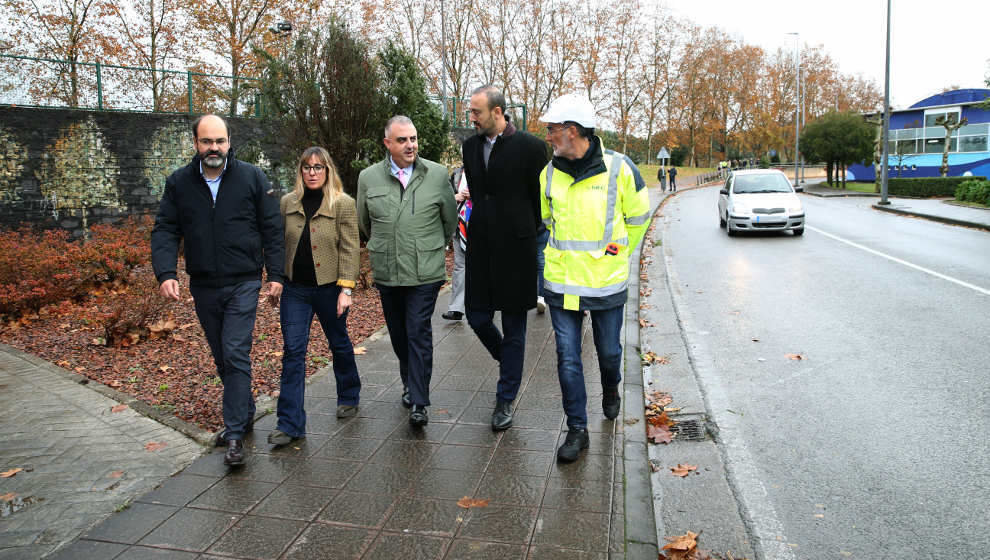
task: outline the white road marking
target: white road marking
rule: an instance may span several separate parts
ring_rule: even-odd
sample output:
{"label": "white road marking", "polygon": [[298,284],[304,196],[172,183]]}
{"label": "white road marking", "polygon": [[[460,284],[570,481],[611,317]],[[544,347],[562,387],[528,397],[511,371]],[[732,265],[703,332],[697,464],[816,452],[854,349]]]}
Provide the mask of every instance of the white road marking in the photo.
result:
{"label": "white road marking", "polygon": [[990,290],[966,282],[940,273],[873,249],[822,230],[818,228],[806,225],[806,228],[826,236],[833,239],[864,251],[925,273],[970,289],[986,295],[990,296]]}

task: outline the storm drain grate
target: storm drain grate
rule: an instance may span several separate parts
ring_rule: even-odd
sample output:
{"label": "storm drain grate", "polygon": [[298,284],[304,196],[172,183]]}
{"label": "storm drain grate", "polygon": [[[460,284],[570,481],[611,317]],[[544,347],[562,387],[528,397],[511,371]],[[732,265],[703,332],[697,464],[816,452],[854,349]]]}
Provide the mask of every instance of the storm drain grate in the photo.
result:
{"label": "storm drain grate", "polygon": [[676,440],[698,441],[706,439],[706,431],[704,423],[699,420],[681,420],[671,427],[672,432],[676,434]]}

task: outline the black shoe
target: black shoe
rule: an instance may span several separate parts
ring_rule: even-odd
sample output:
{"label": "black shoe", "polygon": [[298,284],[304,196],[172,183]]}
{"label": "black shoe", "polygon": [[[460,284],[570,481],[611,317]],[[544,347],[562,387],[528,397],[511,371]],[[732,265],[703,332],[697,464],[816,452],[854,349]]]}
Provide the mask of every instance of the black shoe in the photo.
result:
{"label": "black shoe", "polygon": [[620,409],[621,399],[619,395],[618,386],[612,387],[605,387],[602,399],[602,406],[604,414],[609,420],[614,419],[618,416]]}
{"label": "black shoe", "polygon": [[414,405],[411,410],[409,418],[410,425],[417,427],[421,427],[428,424],[428,414],[425,406],[418,405]]}
{"label": "black shoe", "polygon": [[242,440],[230,440],[228,443],[227,450],[224,457],[224,463],[229,466],[242,466],[245,462],[245,454]]}
{"label": "black shoe", "polygon": [[406,408],[411,408],[413,405],[408,388],[409,387],[404,387],[401,399],[402,406]]}
{"label": "black shoe", "polygon": [[493,431],[502,431],[512,427],[512,401],[498,399],[492,416],[491,425]]}
{"label": "black shoe", "polygon": [[567,463],[573,462],[578,458],[581,451],[589,447],[589,437],[586,429],[570,429],[567,434],[565,441],[557,451],[557,457],[559,461]]}
{"label": "black shoe", "polygon": [[447,311],[442,314],[441,317],[446,320],[456,321],[460,321],[463,317],[463,313],[458,311]]}
{"label": "black shoe", "polygon": [[[223,431],[219,434],[215,443],[215,447],[225,447],[228,445],[227,436],[229,430],[225,427]],[[254,422],[252,419],[247,425],[244,431],[245,434],[252,433],[253,429]]]}

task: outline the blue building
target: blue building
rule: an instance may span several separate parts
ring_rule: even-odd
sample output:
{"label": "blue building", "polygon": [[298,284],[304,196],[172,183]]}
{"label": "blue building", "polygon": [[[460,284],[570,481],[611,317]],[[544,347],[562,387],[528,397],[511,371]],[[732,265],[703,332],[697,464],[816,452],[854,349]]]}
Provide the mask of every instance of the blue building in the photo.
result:
{"label": "blue building", "polygon": [[[954,114],[956,123],[964,117],[969,123],[954,131],[950,139],[948,176],[976,175],[981,176],[990,176],[990,147],[987,142],[990,137],[990,110],[981,109],[975,106],[990,97],[990,89],[960,89],[931,96],[905,109],[891,111],[888,150],[889,177],[930,177],[939,176],[945,142],[945,128],[935,122],[940,115],[951,119]],[[875,178],[875,169],[871,161],[864,164],[856,164],[848,166],[849,180],[873,182]]]}

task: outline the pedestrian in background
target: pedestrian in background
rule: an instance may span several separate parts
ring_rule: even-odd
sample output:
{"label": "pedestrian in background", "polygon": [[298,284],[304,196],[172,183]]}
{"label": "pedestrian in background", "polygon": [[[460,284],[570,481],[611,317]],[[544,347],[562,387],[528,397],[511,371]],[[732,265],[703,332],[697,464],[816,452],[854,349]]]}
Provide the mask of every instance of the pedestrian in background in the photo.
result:
{"label": "pedestrian in background", "polygon": [[[539,138],[518,129],[505,116],[505,96],[493,86],[483,86],[473,91],[470,100],[470,119],[477,133],[462,144],[462,158],[473,205],[470,223],[470,238],[466,253],[466,311],[469,324],[490,354],[499,364],[499,378],[491,426],[496,431],[508,429],[512,424],[512,405],[521,383],[524,359],[527,312],[537,305],[537,231],[539,223],[539,175],[547,160],[546,146]],[[495,311],[501,311],[501,332],[493,323]]]}
{"label": "pedestrian in background", "polygon": [[645,233],[650,215],[649,195],[644,183],[627,156],[604,148],[594,131],[597,120],[594,108],[584,95],[568,94],[555,100],[541,118],[547,125],[547,139],[553,148],[554,157],[541,175],[541,216],[552,232],[546,251],[545,292],[555,336],[559,379],[568,429],[564,443],[558,448],[557,459],[563,462],[573,462],[589,444],[587,425],[587,397],[581,354],[583,319],[586,311],[591,317],[593,337],[601,376],[603,413],[608,419],[615,419],[620,411],[619,384],[621,380],[622,348],[620,337],[628,288],[629,259]]}
{"label": "pedestrian in background", "polygon": [[151,237],[152,261],[161,296],[179,301],[180,289],[176,273],[179,245],[182,240],[187,273],[191,276],[189,290],[224,388],[222,410],[225,428],[218,436],[217,445],[228,447],[223,461],[229,466],[244,465],[245,455],[242,439],[253,427],[255,404],[251,389],[251,350],[257,306],[262,285],[262,268],[267,270],[269,285],[266,295],[273,302],[282,294],[284,260],[282,230],[277,200],[264,173],[256,167],[233,157],[227,123],[216,115],[205,115],[196,119],[192,127],[195,155],[191,162],[168,176]]}
{"label": "pedestrian in background", "polygon": [[352,345],[347,329],[347,318],[359,269],[359,238],[355,200],[344,193],[341,180],[329,154],[323,147],[309,147],[298,160],[294,191],[282,197],[280,207],[284,228],[286,282],[281,296],[280,317],[283,340],[282,370],[277,408],[277,426],[268,436],[268,443],[283,446],[298,438],[306,437],[306,415],[304,410],[306,358],[313,316],[317,317],[330,347],[337,394],[336,417],[341,418],[353,416],[357,413],[361,385]]}
{"label": "pedestrian in background", "polygon": [[676,181],[677,171],[676,167],[672,166],[668,170],[669,183],[671,192],[676,191]]}
{"label": "pedestrian in background", "polygon": [[445,166],[419,157],[417,130],[409,117],[399,115],[391,118],[386,125],[384,143],[389,153],[385,159],[363,170],[359,175],[357,205],[360,232],[368,238],[367,246],[376,287],[379,291],[383,312],[393,349],[399,361],[399,372],[403,386],[401,403],[410,410],[409,423],[417,428],[428,424],[429,389],[432,371],[433,352],[431,319],[439,290],[446,278],[445,248],[457,225],[456,207]]}
{"label": "pedestrian in background", "polygon": [[451,277],[451,294],[447,311],[441,315],[445,320],[460,321],[463,317],[465,308],[464,304],[465,280],[465,256],[467,240],[467,229],[472,207],[470,192],[462,166],[454,170],[451,176],[450,181],[457,206],[458,221],[456,230],[451,241],[454,254],[454,264]]}

